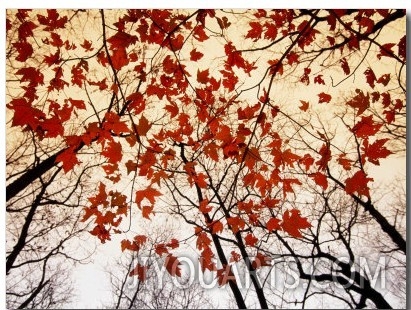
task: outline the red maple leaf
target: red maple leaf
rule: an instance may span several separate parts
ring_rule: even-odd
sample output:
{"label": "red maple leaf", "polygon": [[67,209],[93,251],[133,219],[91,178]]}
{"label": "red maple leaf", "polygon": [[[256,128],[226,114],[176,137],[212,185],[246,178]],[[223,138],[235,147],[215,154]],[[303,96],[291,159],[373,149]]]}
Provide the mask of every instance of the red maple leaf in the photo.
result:
{"label": "red maple leaf", "polygon": [[299,101],[303,104],[298,108],[303,111],[307,111],[307,110],[309,106],[309,102],[301,100]]}
{"label": "red maple leaf", "polygon": [[351,167],[352,161],[346,158],[345,155],[347,154],[340,154],[337,160],[339,164],[343,167],[343,169],[347,170],[351,170]]}
{"label": "red maple leaf", "polygon": [[241,255],[238,253],[234,251],[231,251],[231,256],[229,261],[230,263],[233,262],[237,262],[241,259]]}
{"label": "red maple leaf", "polygon": [[192,51],[191,49],[190,56],[190,60],[193,61],[197,61],[201,59],[204,55],[203,53],[199,52],[195,49],[193,49]]}
{"label": "red maple leaf", "polygon": [[171,254],[169,254],[166,258],[164,264],[167,270],[170,274],[172,276],[176,276],[181,277],[181,270],[180,266],[181,264],[177,257],[176,257]]}
{"label": "red maple leaf", "polygon": [[155,252],[159,255],[162,256],[164,254],[169,254],[168,250],[165,244],[161,243],[160,244],[156,244],[155,248]]}
{"label": "red maple leaf", "polygon": [[12,44],[18,53],[18,56],[15,58],[17,61],[24,62],[33,54],[33,50],[32,46],[28,42],[24,41],[20,42],[16,42]]}
{"label": "red maple leaf", "polygon": [[203,71],[198,70],[197,73],[197,80],[199,83],[206,84],[209,80],[209,69],[207,69]]}
{"label": "red maple leaf", "polygon": [[23,67],[16,72],[16,75],[23,75],[20,79],[21,82],[29,82],[29,87],[36,87],[39,85],[43,85],[44,83],[44,76],[40,71],[38,68],[30,67]]}
{"label": "red maple leaf", "polygon": [[244,239],[245,240],[245,244],[252,247],[258,242],[258,238],[257,238],[251,233],[250,233],[246,235]]}
{"label": "red maple leaf", "polygon": [[144,282],[146,279],[147,274],[148,266],[140,265],[138,262],[137,265],[129,274],[129,276],[132,276],[137,275],[139,281]]}
{"label": "red maple leaf", "polygon": [[382,85],[387,86],[388,82],[389,84],[390,79],[390,75],[389,73],[387,74],[383,74],[377,81],[377,83],[384,84]]}
{"label": "red maple leaf", "polygon": [[262,25],[258,22],[250,22],[249,25],[251,28],[248,32],[245,38],[251,38],[255,42],[259,39],[261,38],[262,33],[263,29]]}
{"label": "red maple leaf", "polygon": [[142,115],[139,120],[139,122],[137,126],[137,131],[140,136],[146,136],[147,133],[150,129],[152,125],[144,116],[145,115]]}
{"label": "red maple leaf", "polygon": [[210,246],[211,244],[211,240],[208,236],[206,232],[202,231],[198,231],[202,229],[198,227],[196,227],[196,231],[197,237],[196,246],[200,251]]}
{"label": "red maple leaf", "polygon": [[292,209],[291,211],[288,210],[284,212],[283,219],[281,225],[284,231],[285,231],[295,238],[301,238],[302,236],[300,230],[304,229],[309,228],[312,226],[307,220],[307,218],[303,217],[300,216],[300,211],[296,209]]}
{"label": "red maple leaf", "polygon": [[320,156],[321,154],[321,158],[316,162],[314,162],[318,165],[319,169],[320,170],[324,170],[326,169],[331,158],[331,151],[328,144],[326,143],[325,142],[319,151]]}
{"label": "red maple leaf", "polygon": [[374,88],[375,86],[376,77],[372,69],[370,68],[369,68],[363,73],[365,74],[367,83],[372,87],[370,88]]}
{"label": "red maple leaf", "polygon": [[173,238],[172,238],[168,244],[166,246],[172,249],[178,248],[179,246],[179,241],[177,239]]}
{"label": "red maple leaf", "polygon": [[262,268],[260,267],[267,266],[271,266],[271,259],[270,257],[265,255],[260,252],[257,252],[257,254],[255,258],[252,263],[252,267],[255,269]]}
{"label": "red maple leaf", "polygon": [[274,217],[273,217],[268,220],[266,227],[268,230],[270,232],[274,230],[280,230],[281,228],[280,224],[280,220]]}
{"label": "red maple leaf", "polygon": [[204,214],[208,213],[208,212],[212,211],[212,207],[207,204],[209,203],[208,199],[204,199],[200,202],[199,207],[199,211],[203,213]]}
{"label": "red maple leaf", "polygon": [[346,103],[353,108],[359,109],[357,111],[357,116],[361,115],[365,110],[369,108],[370,104],[370,98],[369,94],[365,95],[360,89],[356,89],[356,91],[357,95]]}
{"label": "red maple leaf", "polygon": [[291,65],[294,63],[297,63],[298,65],[299,61],[298,62],[299,55],[295,52],[290,52],[286,57],[288,61],[288,64]]}
{"label": "red maple leaf", "polygon": [[121,241],[121,249],[123,253],[126,250],[135,251],[139,251],[140,249],[140,248],[136,243],[126,239],[125,239]]}
{"label": "red maple leaf", "polygon": [[245,224],[244,220],[241,218],[237,216],[235,217],[231,217],[227,219],[227,223],[229,224],[234,234],[236,234],[239,230],[244,228]]}
{"label": "red maple leaf", "polygon": [[141,202],[145,199],[146,199],[152,204],[154,204],[156,199],[156,197],[161,196],[161,192],[153,188],[149,187],[145,188],[147,189],[141,190],[137,190],[135,200],[138,206],[141,207]]}
{"label": "red maple leaf", "polygon": [[217,281],[218,279],[219,286],[223,286],[227,284],[229,280],[236,282],[235,276],[234,275],[231,269],[231,267],[230,265],[226,265],[222,268],[217,270]]}
{"label": "red maple leaf", "polygon": [[404,35],[400,40],[398,44],[397,43],[398,49],[398,53],[399,57],[403,58],[405,61],[406,55],[406,35]]}
{"label": "red maple leaf", "polygon": [[319,93],[321,94],[318,94],[319,99],[319,103],[329,103],[331,101],[332,97],[332,96],[323,92]]}
{"label": "red maple leaf", "polygon": [[69,172],[76,164],[80,163],[75,152],[73,148],[68,148],[65,150],[56,157],[56,162],[62,162],[63,169],[65,173]]}
{"label": "red maple leaf", "polygon": [[314,83],[321,84],[325,85],[325,83],[323,79],[323,75],[318,75],[314,77]]}
{"label": "red maple leaf", "polygon": [[393,43],[388,43],[381,46],[380,47],[380,52],[381,53],[377,54],[378,59],[381,59],[382,56],[389,57],[394,57],[395,54],[394,53],[392,50],[392,48],[396,45]]}
{"label": "red maple leaf", "polygon": [[155,207],[151,206],[143,206],[142,209],[142,216],[147,219],[150,219],[149,215],[153,213],[153,208]]}
{"label": "red maple leaf", "polygon": [[368,182],[373,181],[373,178],[367,178],[366,174],[361,170],[359,170],[351,177],[346,179],[345,184],[346,184],[345,189],[345,191],[349,194],[354,194],[355,192],[359,195],[363,195],[367,197],[370,197],[369,191]]}
{"label": "red maple leaf", "polygon": [[371,144],[369,144],[368,139],[365,139],[363,145],[362,150],[364,151],[363,158],[368,158],[368,161],[376,165],[379,165],[379,159],[388,157],[388,156],[392,154],[393,153],[384,146],[384,144],[390,139],[380,139]]}
{"label": "red maple leaf", "polygon": [[113,140],[109,140],[109,141],[103,150],[102,149],[101,155],[105,156],[108,160],[109,163],[115,164],[119,162],[122,158],[123,155],[122,150],[122,146],[120,142],[117,142]]}
{"label": "red maple leaf", "polygon": [[264,34],[264,38],[270,40],[270,41],[274,41],[277,36],[278,32],[277,27],[275,24],[275,23],[266,22],[264,25],[266,29],[265,33]]}
{"label": "red maple leaf", "polygon": [[30,129],[35,130],[37,129],[39,123],[39,119],[45,118],[45,114],[40,110],[36,108],[32,107],[32,105],[24,98],[17,98],[12,100],[8,105],[7,103],[7,108],[14,110],[13,118],[12,122],[12,126],[20,126],[22,127],[29,126]]}
{"label": "red maple leaf", "polygon": [[84,39],[83,43],[79,45],[85,49],[85,51],[92,51],[95,49],[92,46],[92,42],[88,40]]}
{"label": "red maple leaf", "polygon": [[361,121],[356,124],[352,129],[352,130],[356,135],[357,137],[364,138],[375,135],[379,130],[382,126],[382,124],[377,123],[373,121],[373,119],[372,115],[366,117],[362,117]]}
{"label": "red maple leaf", "polygon": [[317,173],[310,174],[310,177],[314,179],[315,183],[320,186],[325,190],[327,189],[328,185],[327,177],[322,173],[320,172],[315,172]]}
{"label": "red maple leaf", "polygon": [[217,269],[214,258],[215,257],[210,247],[206,247],[201,253],[201,255],[199,259],[202,271],[203,273],[206,269],[210,271],[214,271]]}
{"label": "red maple leaf", "polygon": [[198,24],[193,30],[193,37],[200,42],[202,42],[208,39],[209,38],[205,32],[204,29],[204,25]]}
{"label": "red maple leaf", "polygon": [[345,74],[348,75],[350,74],[350,70],[347,60],[346,61],[345,57],[340,60],[341,66]]}
{"label": "red maple leaf", "polygon": [[114,49],[111,56],[112,63],[115,70],[119,70],[123,67],[127,65],[128,65],[129,61],[126,49],[124,48],[126,47],[120,47],[115,49]]}
{"label": "red maple leaf", "polygon": [[37,14],[37,16],[39,23],[46,26],[44,29],[46,31],[52,31],[59,28],[64,28],[66,23],[68,20],[67,16],[62,16],[64,17],[59,18],[59,14],[56,9],[48,9],[47,12],[47,16],[42,16],[44,15]]}
{"label": "red maple leaf", "polygon": [[37,26],[34,22],[30,21],[26,21],[22,22],[18,29],[18,33],[19,41],[23,42],[26,41],[27,37],[29,37],[33,36],[33,30],[38,27]]}
{"label": "red maple leaf", "polygon": [[223,223],[222,225],[221,221],[217,220],[212,223],[212,232],[213,234],[217,234],[222,232],[224,228]]}

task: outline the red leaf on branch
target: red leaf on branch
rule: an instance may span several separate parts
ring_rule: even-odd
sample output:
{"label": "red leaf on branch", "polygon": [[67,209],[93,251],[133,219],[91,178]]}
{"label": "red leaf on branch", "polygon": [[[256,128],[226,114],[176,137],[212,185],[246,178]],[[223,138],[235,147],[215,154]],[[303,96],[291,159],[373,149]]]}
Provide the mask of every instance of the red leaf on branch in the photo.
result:
{"label": "red leaf on branch", "polygon": [[341,66],[345,74],[348,75],[350,74],[350,69],[347,61],[345,57],[340,60]]}
{"label": "red leaf on branch", "polygon": [[147,119],[144,115],[142,115],[139,120],[139,124],[137,126],[137,131],[140,136],[146,136],[147,133],[150,129],[152,125]]}
{"label": "red leaf on branch", "polygon": [[266,227],[268,230],[270,232],[274,230],[280,230],[281,228],[280,224],[280,220],[276,218],[273,217],[267,222]]}
{"label": "red leaf on branch", "polygon": [[263,29],[262,25],[258,22],[250,22],[249,25],[251,28],[248,32],[245,38],[251,38],[255,42],[259,39],[261,38],[262,33]]}
{"label": "red leaf on branch", "polygon": [[147,266],[140,265],[138,262],[137,265],[129,274],[129,276],[132,276],[137,275],[139,281],[143,282],[146,280],[147,272],[147,271],[149,267]]}
{"label": "red leaf on branch", "polygon": [[179,111],[178,105],[173,102],[172,102],[168,104],[163,108],[166,110],[169,112],[170,112],[170,118],[173,118],[178,115]]}
{"label": "red leaf on branch", "polygon": [[240,230],[244,228],[245,224],[244,220],[240,217],[236,216],[237,217],[231,217],[227,219],[227,223],[229,224],[234,234],[235,234]]}
{"label": "red leaf on branch", "polygon": [[267,266],[271,266],[271,258],[268,256],[266,256],[260,252],[257,252],[257,254],[255,258],[252,263],[252,267],[255,269],[262,268],[260,267]]}
{"label": "red leaf on branch", "polygon": [[219,222],[218,220],[214,222],[213,221],[212,228],[212,232],[213,234],[217,234],[222,232],[224,227],[223,226],[223,225],[220,220]]}
{"label": "red leaf on branch", "polygon": [[394,57],[395,54],[394,53],[392,50],[392,48],[396,45],[393,43],[389,43],[382,45],[380,48],[380,52],[381,53],[377,54],[378,59],[382,59],[380,58],[384,56],[387,57]]}
{"label": "red leaf on branch", "polygon": [[385,74],[380,77],[377,81],[377,83],[384,84],[382,85],[387,86],[388,82],[389,84],[390,78],[390,74],[388,73],[389,74]]}
{"label": "red leaf on branch", "polygon": [[23,22],[22,22],[18,29],[18,33],[19,41],[23,42],[26,41],[27,37],[32,37],[33,35],[33,31],[36,27],[37,29],[37,25],[31,21],[25,21]]}
{"label": "red leaf on branch", "polygon": [[199,207],[199,211],[203,213],[204,214],[208,213],[208,212],[212,211],[212,207],[208,205],[208,199],[203,199],[200,203]]}
{"label": "red leaf on branch", "polygon": [[172,276],[176,276],[181,277],[181,270],[180,266],[181,264],[177,257],[176,257],[171,254],[169,254],[166,258],[164,264],[167,270],[170,274]]}
{"label": "red leaf on branch", "polygon": [[317,162],[314,162],[318,165],[319,169],[320,170],[324,170],[326,169],[331,158],[331,151],[328,144],[326,143],[325,142],[319,151],[319,153],[321,157]]}
{"label": "red leaf on branch", "polygon": [[303,104],[298,108],[303,111],[307,111],[307,110],[309,107],[309,102],[301,100],[299,101]]}
{"label": "red leaf on branch", "polygon": [[300,211],[296,209],[292,209],[291,211],[288,210],[284,213],[283,218],[281,225],[284,231],[285,231],[295,238],[301,238],[302,236],[300,230],[304,229],[309,228],[312,226],[307,220],[307,218],[303,217],[300,216]]}
{"label": "red leaf on branch", "polygon": [[102,151],[101,154],[107,158],[109,163],[115,164],[119,162],[122,158],[123,155],[122,150],[122,146],[120,142],[117,142],[113,140],[110,140]]}
{"label": "red leaf on branch", "polygon": [[323,92],[319,93],[321,94],[318,94],[319,99],[319,103],[329,103],[331,101],[332,97],[332,96]]}
{"label": "red leaf on branch", "polygon": [[398,56],[404,59],[405,61],[406,57],[406,35],[404,35],[400,40],[398,44],[397,43],[398,49]]}
{"label": "red leaf on branch", "polygon": [[325,85],[325,83],[322,77],[324,76],[322,75],[317,75],[314,79],[314,83],[321,84]]}
{"label": "red leaf on branch", "polygon": [[275,24],[275,23],[266,22],[264,25],[264,26],[266,29],[266,30],[264,34],[264,38],[270,40],[270,41],[274,41],[277,36],[278,32],[277,27]]}
{"label": "red leaf on branch", "polygon": [[351,170],[352,165],[352,161],[346,158],[345,155],[347,154],[340,154],[337,160],[339,164],[343,167],[343,169],[347,170]]}
{"label": "red leaf on branch", "polygon": [[24,62],[33,54],[33,50],[32,46],[28,42],[24,41],[20,42],[16,42],[12,44],[18,53],[18,56],[15,58],[17,61]]}
{"label": "red leaf on branch", "polygon": [[245,244],[252,247],[258,242],[258,238],[257,238],[251,233],[250,233],[246,235],[244,239],[245,240]]}
{"label": "red leaf on branch", "polygon": [[294,63],[299,63],[298,58],[299,60],[299,55],[295,52],[290,52],[286,57],[288,61],[288,64],[291,65]]}
{"label": "red leaf on branch", "polygon": [[150,220],[150,214],[155,214],[153,213],[153,209],[154,207],[152,206],[143,206],[142,209],[142,216],[145,218]]}
{"label": "red leaf on branch", "polygon": [[193,32],[193,36],[197,41],[202,42],[208,39],[209,38],[205,32],[204,29],[204,25],[200,25],[200,24],[195,27],[194,26]]}
{"label": "red leaf on branch", "polygon": [[235,276],[234,275],[231,269],[231,266],[229,265],[225,265],[227,266],[223,266],[223,268],[217,270],[217,279],[220,287],[226,285],[230,280],[236,282]]}
{"label": "red leaf on branch", "polygon": [[162,256],[164,254],[169,254],[168,250],[165,244],[161,243],[160,244],[156,244],[155,248],[155,252],[160,256]]}
{"label": "red leaf on branch", "polygon": [[352,129],[352,131],[358,136],[356,137],[365,138],[375,135],[379,130],[382,126],[382,124],[377,123],[373,121],[373,119],[372,115],[366,117],[362,117],[361,121],[356,124]]}
{"label": "red leaf on branch", "polygon": [[214,258],[215,257],[210,247],[206,247],[201,253],[201,255],[199,259],[202,271],[203,273],[206,269],[210,271],[214,271],[217,269]]}
{"label": "red leaf on branch", "polygon": [[346,179],[345,184],[346,184],[345,189],[345,190],[348,194],[352,194],[356,193],[359,195],[363,195],[367,197],[370,197],[369,191],[368,182],[373,181],[373,178],[367,178],[366,174],[361,170],[359,170],[351,177]]}
{"label": "red leaf on branch", "polygon": [[240,261],[241,257],[242,256],[238,253],[234,251],[231,251],[231,256],[229,261],[230,263],[232,262],[236,262]]}
{"label": "red leaf on branch", "polygon": [[370,68],[369,68],[363,73],[365,74],[367,83],[374,89],[375,85],[376,77],[372,69]]}
{"label": "red leaf on branch", "polygon": [[320,186],[325,190],[327,189],[328,185],[327,177],[322,173],[320,172],[315,172],[317,173],[310,174],[310,177],[314,179],[315,183]]}
{"label": "red leaf on branch", "polygon": [[56,9],[48,9],[47,12],[47,16],[42,16],[44,15],[37,14],[37,17],[39,24],[47,26],[43,29],[46,31],[52,31],[59,28],[64,28],[68,20],[67,16],[64,16],[60,18],[58,17],[60,16]]}
{"label": "red leaf on branch", "polygon": [[79,45],[85,49],[85,51],[92,51],[95,49],[92,46],[92,45],[91,41],[84,39],[84,42],[81,44]]}
{"label": "red leaf on branch", "polygon": [[20,79],[21,82],[29,82],[29,87],[36,87],[39,85],[43,85],[44,83],[44,76],[40,71],[39,69],[32,67],[23,67],[16,72],[16,75],[23,75]]}
{"label": "red leaf on branch", "polygon": [[211,239],[208,237],[207,233],[203,231],[198,231],[202,229],[198,227],[196,227],[196,232],[197,238],[196,245],[197,249],[201,251],[202,250],[206,248],[210,247],[211,243]]}
{"label": "red leaf on branch", "polygon": [[146,199],[152,204],[154,204],[156,199],[156,197],[161,196],[161,192],[153,188],[149,187],[145,188],[147,189],[141,190],[137,190],[135,200],[138,206],[141,208],[141,202],[145,199]]}
{"label": "red leaf on branch", "polygon": [[365,139],[363,145],[362,149],[364,153],[363,155],[364,159],[368,157],[368,161],[376,165],[379,165],[379,159],[388,157],[388,156],[392,154],[393,153],[384,146],[384,144],[390,139],[380,139],[371,144],[368,143],[368,139]]}
{"label": "red leaf on branch", "polygon": [[357,95],[353,98],[347,102],[348,105],[354,108],[358,109],[356,115],[358,116],[362,114],[365,110],[369,108],[370,104],[370,98],[369,94],[365,95],[364,94],[360,89],[356,89],[356,91]]}
{"label": "red leaf on branch", "polygon": [[201,59],[204,55],[203,53],[199,52],[195,49],[193,49],[190,53],[190,60],[193,61],[197,61]]}
{"label": "red leaf on branch", "polygon": [[[130,131],[128,127],[125,123],[125,122],[120,120],[120,116],[117,114],[113,112],[107,112],[104,117],[105,121],[103,124],[103,129],[109,131],[113,131],[114,135],[119,135],[123,133],[129,133]],[[84,100],[83,103],[84,105]]]}
{"label": "red leaf on branch", "polygon": [[209,80],[209,69],[207,69],[203,71],[198,70],[197,73],[197,80],[199,83],[206,84]]}
{"label": "red leaf on branch", "polygon": [[65,173],[69,172],[76,164],[80,163],[75,152],[74,152],[73,148],[68,148],[65,150],[56,157],[56,162],[61,162]]}

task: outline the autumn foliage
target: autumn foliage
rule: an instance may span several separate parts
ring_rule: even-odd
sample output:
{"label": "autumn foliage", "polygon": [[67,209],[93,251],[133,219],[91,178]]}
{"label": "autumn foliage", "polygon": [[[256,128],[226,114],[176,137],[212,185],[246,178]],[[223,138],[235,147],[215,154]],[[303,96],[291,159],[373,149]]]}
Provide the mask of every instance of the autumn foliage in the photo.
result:
{"label": "autumn foliage", "polygon": [[[149,235],[126,233],[129,221],[156,221],[162,213],[175,217],[191,227],[183,241],[170,236],[169,243],[151,244],[170,275],[180,277],[182,273],[177,251],[182,243],[195,245],[202,271],[216,271],[219,285],[230,284],[233,290],[236,282],[229,266],[241,260],[247,261],[250,271],[270,266],[270,256],[263,251],[267,238],[303,238],[314,225],[308,204],[315,196],[335,189],[372,208],[373,178],[369,173],[370,169],[395,153],[404,136],[405,112],[405,35],[390,36],[386,32],[390,24],[404,20],[405,10],[250,10],[241,12],[249,18],[238,20],[229,10],[149,10],[93,11],[48,9],[43,11],[9,10],[7,16],[7,77],[13,87],[7,91],[7,110],[8,130],[29,133],[41,144],[51,148],[41,156],[40,161],[55,156],[49,167],[61,167],[65,175],[76,174],[81,165],[98,164],[91,169],[95,183],[95,194],[88,197],[82,220],[93,223],[91,233],[105,243],[115,234],[124,235],[120,250],[136,252],[144,245],[152,242]],[[96,21],[83,34],[77,24],[86,13]],[[146,281],[147,266],[138,264],[129,274]],[[33,165],[24,173],[36,179],[40,174]],[[391,239],[401,247],[401,240],[387,232]]]}

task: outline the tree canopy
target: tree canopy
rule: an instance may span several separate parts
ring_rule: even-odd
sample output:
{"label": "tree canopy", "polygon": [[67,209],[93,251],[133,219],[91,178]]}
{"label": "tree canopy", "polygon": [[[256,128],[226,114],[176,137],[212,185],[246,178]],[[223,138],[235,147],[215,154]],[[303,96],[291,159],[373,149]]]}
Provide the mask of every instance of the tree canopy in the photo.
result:
{"label": "tree canopy", "polygon": [[[344,306],[389,308],[395,294],[400,300],[405,296],[392,286],[388,297],[357,269],[350,270],[359,257],[389,255],[392,272],[405,276],[405,196],[401,191],[404,182],[390,172],[390,159],[402,158],[401,165],[405,168],[406,116],[406,55],[405,10],[381,9],[231,10],[227,9],[29,10],[6,10],[6,116],[7,120],[6,191],[8,228],[18,215],[20,224],[10,230],[6,272],[18,269],[23,249],[29,242],[34,226],[49,225],[46,213],[41,219],[36,217],[42,205],[62,214],[68,205],[81,222],[71,219],[63,227],[85,229],[105,244],[118,234],[122,240],[118,245],[125,255],[133,254],[133,263],[144,252],[159,258],[171,277],[182,277],[185,269],[178,256],[188,252],[196,254],[202,274],[213,273],[220,287],[228,285],[237,306],[241,308],[285,306],[282,302],[291,296],[279,297],[261,278],[261,273],[268,277],[275,260],[293,258],[297,276],[308,283],[298,303],[303,307],[311,299],[334,298]],[[181,226],[181,231],[159,241],[148,228],[169,219]],[[233,269],[239,263],[244,264],[252,284],[252,295],[245,294]],[[393,190],[385,196],[373,168],[382,166],[393,181]],[[144,284],[151,267],[138,260],[128,274]],[[352,284],[341,292],[315,290],[311,282],[347,284]],[[324,260],[316,275],[305,272],[302,263]],[[49,238],[62,240],[64,233],[53,233]]]}

